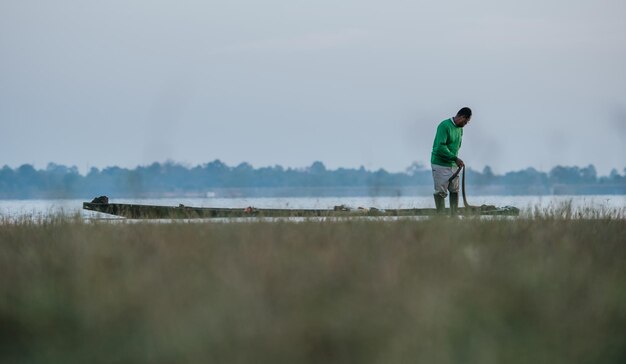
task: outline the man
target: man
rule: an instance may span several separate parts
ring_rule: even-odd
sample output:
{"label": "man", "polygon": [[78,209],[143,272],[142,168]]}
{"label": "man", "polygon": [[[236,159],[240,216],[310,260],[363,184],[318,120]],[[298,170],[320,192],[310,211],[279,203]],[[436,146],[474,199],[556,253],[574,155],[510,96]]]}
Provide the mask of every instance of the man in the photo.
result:
{"label": "man", "polygon": [[463,129],[470,121],[472,115],[471,108],[464,107],[458,111],[456,116],[443,121],[438,125],[431,155],[431,162],[434,185],[434,196],[436,208],[438,213],[443,213],[445,209],[445,199],[449,190],[450,194],[450,214],[456,216],[458,209],[459,175],[449,182],[450,177],[460,168],[464,166],[463,162],[458,156],[458,152],[461,146],[463,133]]}

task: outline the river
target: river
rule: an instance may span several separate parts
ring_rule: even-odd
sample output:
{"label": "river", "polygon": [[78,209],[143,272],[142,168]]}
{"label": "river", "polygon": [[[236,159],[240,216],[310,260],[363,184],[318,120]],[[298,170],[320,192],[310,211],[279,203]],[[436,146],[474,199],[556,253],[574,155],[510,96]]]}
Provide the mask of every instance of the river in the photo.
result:
{"label": "river", "polygon": [[[201,198],[135,199],[112,199],[110,203],[126,203],[176,206],[180,204],[197,207],[216,207],[243,208],[250,206],[258,208],[302,208],[331,209],[337,205],[345,205],[351,207],[375,207],[381,209],[406,208],[418,208],[435,207],[431,196],[402,196],[400,197],[356,197],[284,198]],[[571,204],[573,211],[579,211],[591,209],[605,211],[622,211],[622,217],[626,207],[626,195],[577,195],[575,196],[476,196],[468,197],[468,203],[475,205],[487,204],[499,206],[514,206],[520,208],[524,213],[536,208],[544,210]],[[57,215],[75,216],[79,215],[86,219],[95,219],[112,217],[105,214],[82,210],[82,204],[86,200],[67,199],[63,200],[0,200],[0,219],[41,218]]]}

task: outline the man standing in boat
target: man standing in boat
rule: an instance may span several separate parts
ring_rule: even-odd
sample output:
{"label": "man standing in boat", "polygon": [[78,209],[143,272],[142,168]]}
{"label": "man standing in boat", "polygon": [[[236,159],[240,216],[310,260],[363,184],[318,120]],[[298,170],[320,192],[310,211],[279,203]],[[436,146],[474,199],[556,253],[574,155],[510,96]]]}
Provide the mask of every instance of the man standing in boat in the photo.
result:
{"label": "man standing in boat", "polygon": [[463,129],[470,121],[472,114],[471,109],[467,107],[462,107],[454,117],[444,120],[438,125],[431,155],[431,162],[434,185],[434,198],[437,211],[440,215],[445,209],[445,199],[450,191],[450,213],[456,216],[458,209],[459,175],[450,181],[449,180],[459,168],[464,167],[464,162],[457,156],[462,143]]}

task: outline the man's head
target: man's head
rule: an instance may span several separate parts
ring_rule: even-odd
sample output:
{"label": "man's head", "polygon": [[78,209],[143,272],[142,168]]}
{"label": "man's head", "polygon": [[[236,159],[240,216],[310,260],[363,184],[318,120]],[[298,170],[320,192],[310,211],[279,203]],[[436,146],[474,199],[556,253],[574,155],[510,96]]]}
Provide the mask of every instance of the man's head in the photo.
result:
{"label": "man's head", "polygon": [[467,107],[462,107],[458,112],[456,116],[454,121],[457,126],[459,127],[463,127],[468,124],[471,118],[472,114],[472,113],[471,109]]}

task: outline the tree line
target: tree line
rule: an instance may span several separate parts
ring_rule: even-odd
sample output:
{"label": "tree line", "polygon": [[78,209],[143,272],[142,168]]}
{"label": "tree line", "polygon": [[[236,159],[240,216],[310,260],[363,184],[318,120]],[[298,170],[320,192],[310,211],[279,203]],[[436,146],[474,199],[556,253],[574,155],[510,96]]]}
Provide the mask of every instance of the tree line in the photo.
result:
{"label": "tree line", "polygon": [[[371,171],[364,168],[349,168],[327,169],[323,163],[318,161],[305,168],[284,168],[280,165],[256,168],[247,163],[242,163],[236,166],[229,166],[218,159],[208,163],[191,167],[172,162],[156,163],[131,169],[116,167],[92,168],[85,174],[80,174],[77,168],[50,163],[45,169],[36,169],[28,163],[13,169],[5,165],[0,171],[0,199],[48,198],[86,198],[105,194],[119,197],[174,196],[179,195],[200,196],[226,190],[231,191],[237,190],[242,191],[253,189],[258,192],[267,189],[292,189],[292,194],[297,194],[301,191],[322,191],[334,188],[342,188],[335,191],[346,191],[357,189],[364,191],[394,191],[399,194],[414,186],[425,186],[419,191],[427,191],[432,182],[431,169],[415,162],[403,172],[391,173],[381,169]],[[598,176],[594,165],[584,167],[568,166],[556,166],[547,173],[530,168],[498,175],[488,166],[481,171],[467,169],[467,185],[479,192],[490,194],[512,194],[597,193],[626,194],[626,167],[622,175],[614,168],[608,176]]]}

